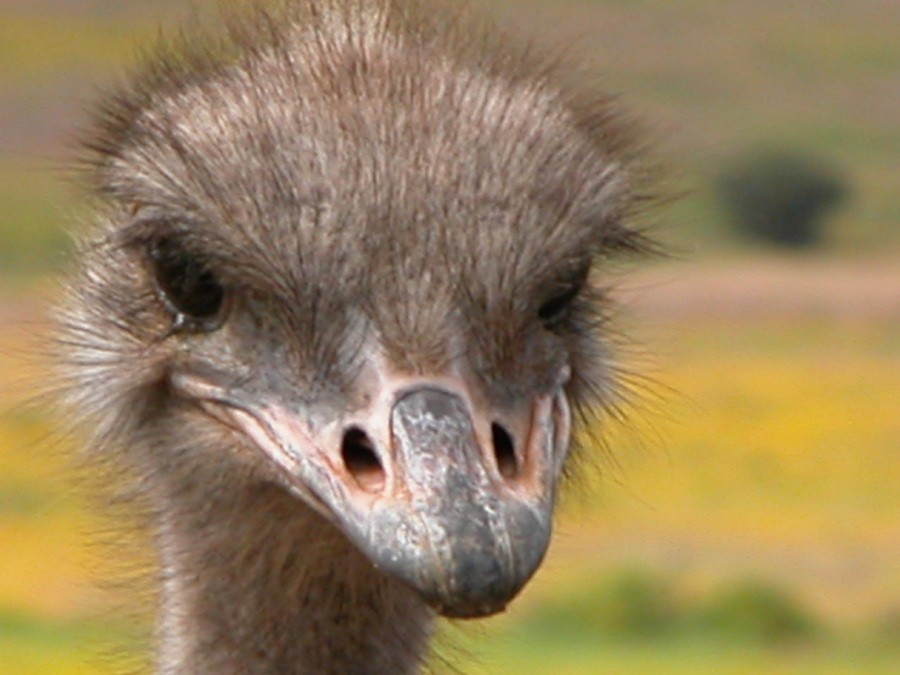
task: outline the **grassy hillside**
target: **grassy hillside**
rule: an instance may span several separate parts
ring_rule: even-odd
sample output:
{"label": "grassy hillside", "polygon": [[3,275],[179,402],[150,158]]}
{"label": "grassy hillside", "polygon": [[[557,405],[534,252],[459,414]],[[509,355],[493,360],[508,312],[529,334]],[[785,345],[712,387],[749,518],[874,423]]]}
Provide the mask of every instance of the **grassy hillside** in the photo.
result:
{"label": "grassy hillside", "polygon": [[[900,5],[890,0],[875,0],[866,3],[805,0],[783,3],[742,0],[697,0],[675,3],[652,0],[586,0],[546,6],[534,1],[528,7],[541,6],[541,18],[531,26],[555,26],[553,32],[571,36],[606,82],[666,140],[673,170],[681,175],[690,195],[666,222],[675,222],[673,237],[708,247],[706,235],[721,238],[720,216],[709,192],[709,179],[725,158],[760,145],[784,146],[806,150],[837,166],[851,183],[855,198],[832,223],[832,241],[835,248],[870,250],[899,239],[900,201],[896,187],[896,168],[900,163],[900,130],[896,123],[900,100]],[[519,3],[510,3],[507,10],[527,21]]]}
{"label": "grassy hillside", "polygon": [[[696,0],[674,4],[652,0],[567,0],[558,4],[534,0],[524,3],[500,2],[494,5],[505,23],[520,24],[540,38],[585,55],[607,89],[618,92],[660,140],[659,153],[670,169],[670,191],[688,194],[660,218],[665,237],[681,248],[700,252],[734,246],[710,191],[711,178],[725,160],[753,146],[785,146],[811,152],[836,167],[851,185],[851,199],[830,224],[829,246],[836,251],[871,251],[900,245],[900,197],[895,174],[900,161],[900,129],[896,123],[900,100],[900,6],[892,0],[871,0],[864,3],[799,0],[789,3],[762,3],[745,0]],[[63,2],[20,3],[7,1],[0,9],[0,202],[16,206],[0,215],[0,262],[6,270],[28,271],[52,265],[60,237],[55,232],[72,204],[65,190],[47,184],[54,168],[72,154],[63,148],[83,119],[82,113],[96,86],[117,78],[152,40],[160,25],[171,28],[175,17],[188,13],[182,3],[100,2],[73,5]]]}

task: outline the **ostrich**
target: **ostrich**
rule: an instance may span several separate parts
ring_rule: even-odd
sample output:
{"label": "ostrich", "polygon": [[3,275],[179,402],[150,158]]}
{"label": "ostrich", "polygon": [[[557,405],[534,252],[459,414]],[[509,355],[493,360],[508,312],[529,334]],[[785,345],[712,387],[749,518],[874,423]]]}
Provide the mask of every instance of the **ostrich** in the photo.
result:
{"label": "ostrich", "polygon": [[85,147],[87,178],[97,206],[59,313],[67,403],[86,435],[87,452],[142,514],[159,560],[156,671],[170,675],[325,674],[399,674],[420,672],[436,617],[481,617],[502,611],[538,568],[548,544],[559,483],[569,463],[570,426],[581,410],[611,402],[615,386],[605,323],[607,300],[598,279],[609,254],[642,248],[643,238],[629,222],[637,197],[634,136],[608,96],[527,45],[519,46],[468,14],[403,0],[308,0],[225,18],[219,39],[191,37],[157,55],[100,105]]}

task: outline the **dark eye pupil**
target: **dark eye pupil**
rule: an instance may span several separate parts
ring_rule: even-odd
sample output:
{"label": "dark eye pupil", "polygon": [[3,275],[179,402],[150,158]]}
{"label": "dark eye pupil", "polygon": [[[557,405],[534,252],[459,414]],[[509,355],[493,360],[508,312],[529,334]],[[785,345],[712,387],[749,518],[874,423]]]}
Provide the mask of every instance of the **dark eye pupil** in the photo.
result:
{"label": "dark eye pupil", "polygon": [[566,318],[568,311],[587,283],[590,269],[590,265],[584,265],[574,273],[559,281],[555,287],[557,292],[544,302],[538,309],[538,316],[542,322],[549,327],[553,327]]}
{"label": "dark eye pupil", "polygon": [[562,317],[565,311],[577,296],[581,289],[581,284],[572,286],[563,292],[551,298],[547,301],[539,308],[538,313],[539,318],[547,324]]}
{"label": "dark eye pupil", "polygon": [[223,287],[214,274],[194,255],[189,252],[174,238],[164,238],[157,241],[151,246],[150,255],[154,266],[157,284],[168,302],[181,315],[180,320],[188,319],[207,321],[216,317],[223,306],[225,293]]}

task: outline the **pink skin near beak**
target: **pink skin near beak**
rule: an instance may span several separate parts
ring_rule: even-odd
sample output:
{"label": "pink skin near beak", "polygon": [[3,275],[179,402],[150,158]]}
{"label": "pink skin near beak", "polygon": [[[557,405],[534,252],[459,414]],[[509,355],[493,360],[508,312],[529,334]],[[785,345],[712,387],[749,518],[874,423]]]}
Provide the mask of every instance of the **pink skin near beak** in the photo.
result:
{"label": "pink skin near beak", "polygon": [[302,412],[295,412],[287,403],[271,399],[248,401],[248,395],[186,371],[172,374],[172,384],[182,396],[197,401],[208,413],[244,435],[267,459],[277,465],[288,489],[340,529],[379,568],[411,585],[442,615],[462,617],[485,616],[502,610],[533,574],[543,558],[549,542],[557,482],[569,443],[570,413],[563,387],[569,374],[565,371],[557,388],[517,407],[521,412],[498,414],[485,405],[476,408],[461,377],[418,379],[380,377],[370,405],[314,429]]}

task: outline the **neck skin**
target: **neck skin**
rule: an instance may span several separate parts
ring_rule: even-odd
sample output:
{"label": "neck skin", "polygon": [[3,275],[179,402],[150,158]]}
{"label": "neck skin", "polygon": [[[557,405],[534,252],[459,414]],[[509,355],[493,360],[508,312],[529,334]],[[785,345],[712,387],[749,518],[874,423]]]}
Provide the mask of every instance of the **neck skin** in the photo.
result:
{"label": "neck skin", "polygon": [[426,653],[433,615],[413,591],[381,574],[333,525],[276,485],[224,477],[218,472],[214,475],[194,475],[167,490],[157,536],[163,566],[158,671],[166,675],[389,675],[417,674]]}

